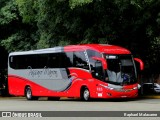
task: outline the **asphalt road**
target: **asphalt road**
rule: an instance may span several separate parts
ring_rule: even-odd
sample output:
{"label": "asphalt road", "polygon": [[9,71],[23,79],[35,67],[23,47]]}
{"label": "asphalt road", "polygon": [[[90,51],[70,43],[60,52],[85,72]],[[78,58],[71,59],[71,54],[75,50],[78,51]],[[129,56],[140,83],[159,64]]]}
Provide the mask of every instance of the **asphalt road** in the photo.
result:
{"label": "asphalt road", "polygon": [[[0,111],[38,111],[36,112],[41,111],[160,111],[160,99],[149,99],[121,100],[95,100],[88,102],[84,102],[77,99],[62,99],[59,101],[49,101],[45,98],[41,98],[37,101],[27,101],[25,98],[21,97],[0,97]],[[104,117],[97,118],[95,117],[85,117],[87,118],[80,117],[76,117],[76,118],[76,120],[80,120],[84,119],[89,120],[92,118],[92,120],[106,120],[106,118]],[[73,117],[61,117],[63,118],[57,117],[59,118],[53,117],[54,118],[49,117],[51,118],[44,118],[43,119],[56,119],[74,120],[75,118]],[[113,119],[121,120],[128,120],[128,118],[126,117],[116,117]],[[155,117],[149,118],[151,117],[145,117],[145,120],[158,119],[160,118]],[[112,119],[112,117],[108,117],[107,120],[108,120]],[[135,120],[135,118],[133,117],[129,118]],[[43,118],[39,118],[38,117],[37,120],[42,119]],[[24,120],[28,118],[23,118]],[[144,117],[140,118],[143,119],[144,119]],[[16,118],[11,118],[14,119],[18,119]],[[36,118],[34,118],[34,120],[36,119]]]}

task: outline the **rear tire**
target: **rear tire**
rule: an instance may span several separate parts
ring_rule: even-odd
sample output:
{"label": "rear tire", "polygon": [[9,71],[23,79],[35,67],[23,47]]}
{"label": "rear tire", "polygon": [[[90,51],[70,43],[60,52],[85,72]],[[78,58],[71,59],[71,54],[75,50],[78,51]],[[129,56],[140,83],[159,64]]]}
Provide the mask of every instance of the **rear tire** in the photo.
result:
{"label": "rear tire", "polygon": [[86,86],[83,90],[82,88],[81,95],[81,99],[84,101],[89,101],[90,99],[90,93],[87,87]]}
{"label": "rear tire", "polygon": [[38,97],[34,97],[32,94],[32,91],[30,87],[27,87],[25,90],[25,96],[27,100],[38,100]]}

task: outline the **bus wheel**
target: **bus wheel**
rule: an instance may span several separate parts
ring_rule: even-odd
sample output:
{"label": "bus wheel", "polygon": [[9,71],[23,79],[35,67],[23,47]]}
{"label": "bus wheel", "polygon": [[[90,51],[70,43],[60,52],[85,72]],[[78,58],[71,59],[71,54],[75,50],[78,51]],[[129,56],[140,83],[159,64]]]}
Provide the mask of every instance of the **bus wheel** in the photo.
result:
{"label": "bus wheel", "polygon": [[32,95],[32,91],[30,87],[27,87],[25,90],[25,95],[28,101],[29,100],[37,100],[39,98],[37,97],[33,97]]}
{"label": "bus wheel", "polygon": [[82,91],[81,95],[81,99],[85,101],[89,101],[90,99],[90,93],[87,87],[85,87]]}
{"label": "bus wheel", "polygon": [[52,101],[56,101],[60,100],[60,97],[48,97],[48,100]]}

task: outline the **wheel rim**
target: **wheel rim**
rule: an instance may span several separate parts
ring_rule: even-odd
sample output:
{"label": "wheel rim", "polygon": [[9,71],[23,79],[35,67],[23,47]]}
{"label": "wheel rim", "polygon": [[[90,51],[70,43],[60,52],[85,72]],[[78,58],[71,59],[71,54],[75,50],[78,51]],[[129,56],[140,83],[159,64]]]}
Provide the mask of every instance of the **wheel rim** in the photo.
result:
{"label": "wheel rim", "polygon": [[84,92],[84,96],[83,94],[84,98],[84,100],[88,100],[89,99],[89,95],[90,95],[88,90],[87,88]]}
{"label": "wheel rim", "polygon": [[30,99],[32,95],[31,89],[29,88],[28,87],[26,94],[27,98]]}

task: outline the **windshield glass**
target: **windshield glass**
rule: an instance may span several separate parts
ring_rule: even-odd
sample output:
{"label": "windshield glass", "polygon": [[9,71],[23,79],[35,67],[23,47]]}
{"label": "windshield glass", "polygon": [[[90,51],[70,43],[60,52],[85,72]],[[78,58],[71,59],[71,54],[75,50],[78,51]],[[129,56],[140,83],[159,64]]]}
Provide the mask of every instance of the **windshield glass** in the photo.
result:
{"label": "windshield glass", "polygon": [[108,68],[106,71],[106,79],[107,77],[106,81],[109,83],[120,85],[128,84],[132,84],[137,82],[136,75],[135,66],[133,62],[132,56],[130,55],[105,55],[107,54],[104,55],[107,62]]}

